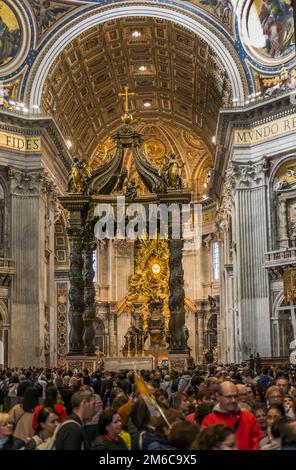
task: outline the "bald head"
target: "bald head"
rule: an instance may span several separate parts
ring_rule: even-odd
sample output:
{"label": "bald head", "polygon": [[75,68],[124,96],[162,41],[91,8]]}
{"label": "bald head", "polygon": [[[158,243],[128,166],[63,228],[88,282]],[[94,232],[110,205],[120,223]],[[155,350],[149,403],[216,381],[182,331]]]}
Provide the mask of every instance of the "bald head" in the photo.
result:
{"label": "bald head", "polygon": [[226,381],[221,383],[217,386],[217,398],[221,408],[222,409],[230,413],[235,412],[238,406],[239,398],[239,393],[236,385],[230,381]]}

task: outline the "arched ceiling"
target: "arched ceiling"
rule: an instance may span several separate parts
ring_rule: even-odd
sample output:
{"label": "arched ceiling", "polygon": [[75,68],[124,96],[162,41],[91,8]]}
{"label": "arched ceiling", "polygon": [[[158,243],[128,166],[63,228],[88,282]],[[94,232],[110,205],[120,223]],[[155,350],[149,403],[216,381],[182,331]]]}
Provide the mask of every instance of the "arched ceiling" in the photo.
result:
{"label": "arched ceiling", "polygon": [[[231,85],[226,72],[221,62],[206,42],[185,28],[164,19],[144,18],[126,18],[112,21],[93,27],[73,40],[58,57],[49,71],[43,90],[42,107],[44,111],[53,114],[64,136],[74,143],[76,153],[90,161],[97,160],[99,146],[121,125],[121,116],[123,112],[123,100],[118,95],[127,84],[135,96],[130,99],[131,108],[134,115],[136,126],[151,123],[164,129],[171,124],[188,131],[203,143],[204,147],[213,150],[212,138],[215,133],[219,110],[223,104],[228,104],[231,100]],[[140,31],[141,37],[132,36],[132,31]],[[138,70],[142,66],[146,66],[148,70]],[[144,102],[149,102],[151,106],[145,107]]]}

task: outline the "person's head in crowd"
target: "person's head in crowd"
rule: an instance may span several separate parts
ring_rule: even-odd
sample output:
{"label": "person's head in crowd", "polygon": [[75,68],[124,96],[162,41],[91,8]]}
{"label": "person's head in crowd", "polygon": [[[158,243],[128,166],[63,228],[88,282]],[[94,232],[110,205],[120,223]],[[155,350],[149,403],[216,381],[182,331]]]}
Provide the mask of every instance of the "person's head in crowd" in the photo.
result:
{"label": "person's head in crowd", "polygon": [[199,433],[199,425],[182,420],[178,420],[173,424],[171,429],[169,433],[169,441],[171,445],[177,449],[183,450],[187,450],[191,449],[192,443],[196,440]]}
{"label": "person's head in crowd", "polygon": [[93,392],[89,390],[79,390],[72,395],[71,400],[72,410],[80,419],[83,423],[91,419],[95,412],[95,400]]}
{"label": "person's head in crowd", "polygon": [[76,391],[78,390],[80,385],[79,380],[76,376],[73,375],[70,379],[69,382],[69,387]]}
{"label": "person's head in crowd", "polygon": [[294,450],[296,450],[296,420],[289,420],[287,421],[286,421],[281,431],[282,444],[282,448],[288,447]]}
{"label": "person's head in crowd", "polygon": [[155,393],[159,390],[160,384],[157,380],[153,379],[147,383],[147,387],[150,395],[155,396]]}
{"label": "person's head in crowd", "polygon": [[269,405],[278,404],[283,404],[284,399],[284,395],[282,391],[279,387],[275,386],[270,386],[266,391],[266,399],[269,404]]}
{"label": "person's head in crowd", "polygon": [[44,404],[46,408],[47,407],[54,408],[54,407],[57,403],[58,399],[58,391],[56,386],[52,384],[51,384],[47,386],[45,390],[45,400]]}
{"label": "person's head in crowd", "polygon": [[195,390],[198,390],[199,386],[200,387],[204,380],[203,377],[199,376],[194,374],[191,379],[191,387],[195,388]]}
{"label": "person's head in crowd", "polygon": [[237,450],[237,445],[235,436],[235,432],[229,427],[222,424],[216,424],[206,428],[202,431],[198,437],[196,442],[192,445],[192,449],[199,450]]}
{"label": "person's head in crowd", "polygon": [[267,367],[263,367],[261,371],[257,371],[261,374],[264,375],[269,375],[269,368]]}
{"label": "person's head in crowd", "polygon": [[162,378],[162,374],[160,370],[156,370],[155,373],[155,379],[159,382]]}
{"label": "person's head in crowd", "polygon": [[239,402],[242,403],[248,403],[250,398],[250,391],[249,387],[246,386],[242,384],[237,384],[237,386],[239,397]]}
{"label": "person's head in crowd", "polygon": [[167,393],[163,390],[159,389],[155,394],[155,398],[157,402],[160,406],[160,407],[164,409],[168,409],[169,405],[169,402]]}
{"label": "person's head in crowd", "polygon": [[138,400],[134,402],[131,411],[130,416],[131,420],[135,427],[139,430],[145,429],[148,425],[150,421],[151,416],[146,404],[142,398],[139,398]]}
{"label": "person's head in crowd", "polygon": [[22,404],[22,407],[25,412],[29,412],[31,413],[33,412],[35,407],[38,406],[39,402],[39,391],[37,388],[33,387],[28,387],[25,392]]}
{"label": "person's head in crowd", "polygon": [[177,410],[171,409],[170,409],[162,411],[164,416],[159,415],[158,417],[154,417],[150,420],[153,424],[154,427],[157,434],[159,434],[163,436],[167,439],[169,438],[172,427],[175,423],[181,421],[180,416]]}
{"label": "person's head in crowd", "polygon": [[112,407],[113,410],[118,411],[118,409],[128,402],[128,397],[125,395],[120,395],[113,400]]}
{"label": "person's head in crowd", "polygon": [[198,391],[198,392],[196,396],[197,402],[199,406],[202,404],[209,404],[211,405],[215,403],[216,399],[215,392],[213,388],[205,387],[206,386],[201,386]]}
{"label": "person's head in crowd", "polygon": [[282,434],[284,429],[286,425],[290,420],[285,416],[284,416],[277,419],[272,423],[270,430],[271,435],[273,439],[278,439],[282,437]]}
{"label": "person's head in crowd", "polygon": [[289,379],[287,376],[281,375],[277,377],[275,381],[275,385],[281,390],[284,395],[288,394],[289,392]]}
{"label": "person's head in crowd", "polygon": [[57,376],[55,379],[55,386],[58,388],[56,389],[61,389],[63,386],[63,378],[61,376]]}
{"label": "person's head in crowd", "polygon": [[269,407],[267,411],[267,415],[266,417],[268,428],[271,429],[272,424],[276,421],[285,416],[285,410],[282,404],[274,404]]}
{"label": "person's head in crowd", "polygon": [[127,400],[128,398],[125,393],[121,388],[117,387],[113,387],[110,391],[109,402],[110,407],[114,406],[113,405],[114,400],[118,398],[122,397]]}
{"label": "person's head in crowd", "polygon": [[287,415],[289,413],[294,413],[295,415],[295,401],[293,397],[291,395],[287,394],[284,396],[284,400],[283,404]]}
{"label": "person's head in crowd", "polygon": [[171,408],[179,411],[180,413],[184,414],[188,411],[189,405],[189,403],[186,397],[183,393],[179,392],[173,392],[170,398],[169,404],[169,408]]}
{"label": "person's head in crowd", "polygon": [[254,412],[255,415],[258,423],[259,423],[260,428],[264,435],[265,433],[266,435],[267,427],[268,427],[267,420],[267,410],[263,405],[259,405],[255,407]]}
{"label": "person's head in crowd", "polygon": [[11,377],[11,383],[15,383],[13,384],[19,383],[19,378],[17,374],[13,374]]}
{"label": "person's head in crowd", "polygon": [[104,410],[99,419],[98,426],[98,434],[103,435],[108,435],[115,439],[118,437],[122,430],[122,421],[120,416],[117,411],[116,411],[111,408],[106,408],[108,409]]}
{"label": "person's head in crowd", "polygon": [[43,433],[45,439],[52,436],[54,433],[59,423],[59,419],[57,415],[53,409],[52,408],[44,407],[39,412],[37,417],[37,421],[38,427],[36,432],[37,434],[42,433]]}
{"label": "person's head in crowd", "polygon": [[9,414],[7,413],[0,413],[0,439],[3,438],[5,438],[11,436],[13,433],[13,427],[14,429],[13,423]]}
{"label": "person's head in crowd", "polygon": [[229,413],[235,412],[238,407],[239,397],[238,390],[236,385],[229,381],[225,381],[217,385],[217,400],[219,404],[221,409]]}
{"label": "person's head in crowd", "polygon": [[195,415],[195,420],[197,423],[197,424],[201,425],[205,417],[212,412],[214,405],[215,404],[207,404],[203,403],[205,404],[200,404],[197,409]]}
{"label": "person's head in crowd", "polygon": [[69,383],[71,379],[72,378],[68,375],[65,375],[63,378],[63,386],[64,388],[68,388],[69,387]]}

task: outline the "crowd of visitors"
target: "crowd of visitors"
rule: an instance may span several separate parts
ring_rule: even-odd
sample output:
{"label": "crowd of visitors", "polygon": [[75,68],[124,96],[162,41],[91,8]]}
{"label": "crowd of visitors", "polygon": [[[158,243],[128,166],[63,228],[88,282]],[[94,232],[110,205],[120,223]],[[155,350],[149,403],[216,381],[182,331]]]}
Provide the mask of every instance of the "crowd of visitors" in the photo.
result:
{"label": "crowd of visitors", "polygon": [[255,371],[247,363],[240,365],[196,365],[190,370],[179,372],[158,369],[138,372],[145,383],[149,394],[158,405],[152,409],[147,404],[147,399],[135,383],[134,371],[115,372],[98,370],[93,373],[86,369],[82,370],[24,368],[13,368],[0,371],[0,450],[81,450],[85,449],[104,450],[236,450],[296,450],[296,370],[291,366],[273,366]]}

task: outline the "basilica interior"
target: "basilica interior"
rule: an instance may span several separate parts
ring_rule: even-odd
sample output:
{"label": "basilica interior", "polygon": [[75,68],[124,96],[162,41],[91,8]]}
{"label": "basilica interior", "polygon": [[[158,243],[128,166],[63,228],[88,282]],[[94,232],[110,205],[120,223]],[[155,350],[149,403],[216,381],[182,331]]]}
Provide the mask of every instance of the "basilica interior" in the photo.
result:
{"label": "basilica interior", "polygon": [[[94,367],[103,359],[110,369],[138,363],[148,369],[171,361],[175,365],[185,360],[201,364],[210,353],[213,360],[222,363],[239,363],[258,353],[263,359],[288,360],[296,345],[296,161],[295,144],[296,122],[296,70],[293,10],[290,0],[279,0],[285,11],[284,19],[278,20],[273,1],[258,0],[122,1],[80,0],[43,2],[34,0],[2,0],[0,7],[0,367],[17,366],[62,367],[67,364]],[[118,194],[145,205],[153,202],[198,205],[201,211],[201,241],[197,249],[182,249],[182,240],[109,238],[99,240],[94,237],[95,206],[103,201],[114,205]],[[175,165],[177,174],[170,180],[170,165]]]}

